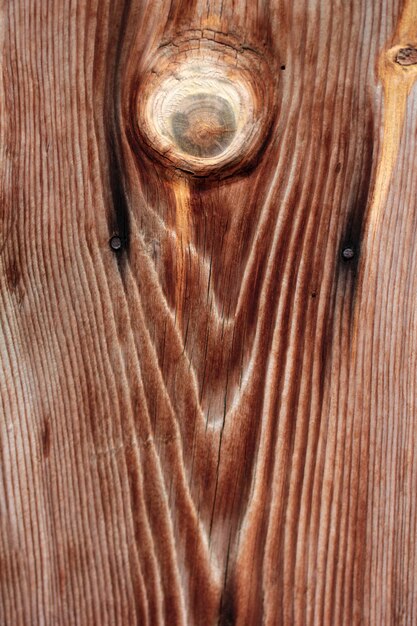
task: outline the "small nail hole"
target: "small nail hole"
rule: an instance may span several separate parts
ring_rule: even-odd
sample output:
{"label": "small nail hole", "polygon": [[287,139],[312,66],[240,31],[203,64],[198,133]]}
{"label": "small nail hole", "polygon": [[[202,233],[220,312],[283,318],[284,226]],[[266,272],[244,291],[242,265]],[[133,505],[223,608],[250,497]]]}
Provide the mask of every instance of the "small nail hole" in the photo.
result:
{"label": "small nail hole", "polygon": [[286,65],[281,65],[280,69],[283,70],[287,69],[286,68]]}
{"label": "small nail hole", "polygon": [[342,258],[345,260],[350,260],[354,258],[355,254],[355,252],[353,248],[351,247],[347,247],[342,250]]}
{"label": "small nail hole", "polygon": [[116,235],[117,236],[112,236],[109,242],[110,246],[113,251],[120,251],[122,247],[122,241],[120,237]]}

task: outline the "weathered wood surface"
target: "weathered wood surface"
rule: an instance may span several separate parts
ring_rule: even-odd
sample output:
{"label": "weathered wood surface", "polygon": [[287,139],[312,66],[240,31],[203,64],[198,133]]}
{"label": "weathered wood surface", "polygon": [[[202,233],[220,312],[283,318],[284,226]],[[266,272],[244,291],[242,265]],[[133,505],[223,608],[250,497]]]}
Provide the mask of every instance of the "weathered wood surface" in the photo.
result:
{"label": "weathered wood surface", "polygon": [[[417,4],[415,0],[171,0],[3,0],[1,7],[0,170],[1,461],[0,624],[7,626],[254,625],[413,625],[417,624],[416,493],[417,255],[416,94],[413,54],[396,52],[417,45]],[[235,71],[249,63],[244,79],[258,86],[252,93],[259,134],[245,141],[225,164],[216,165],[237,127],[249,133],[213,89],[203,99],[212,118],[208,126],[186,126],[194,111],[192,99],[183,102],[175,137],[189,154],[156,153],[142,107],[157,73],[174,73],[179,54],[191,61],[209,46],[218,55],[219,73],[235,59]],[[108,243],[118,235],[122,249],[114,251]],[[149,110],[163,117],[167,103]],[[341,257],[348,246],[354,258]]]}

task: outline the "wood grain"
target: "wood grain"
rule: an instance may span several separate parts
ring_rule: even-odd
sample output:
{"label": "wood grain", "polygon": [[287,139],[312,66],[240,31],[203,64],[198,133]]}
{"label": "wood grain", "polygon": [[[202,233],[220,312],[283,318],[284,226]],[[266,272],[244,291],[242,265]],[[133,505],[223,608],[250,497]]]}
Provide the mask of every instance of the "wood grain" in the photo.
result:
{"label": "wood grain", "polygon": [[[0,624],[5,626],[351,626],[352,625],[413,625],[417,622],[416,69],[411,51],[417,48],[416,0],[14,0],[0,3]],[[235,85],[242,70],[253,115],[241,126],[234,106],[216,103],[214,91],[197,91],[195,82],[187,83],[180,126],[168,126],[168,153],[150,130],[154,111],[162,125],[176,111],[169,106],[153,109],[145,120],[145,99],[183,64],[187,72],[199,55]],[[233,110],[240,144],[221,140],[225,128],[231,128],[227,106]],[[204,95],[204,115],[194,108],[196,92]],[[119,250],[108,243],[118,236]]]}

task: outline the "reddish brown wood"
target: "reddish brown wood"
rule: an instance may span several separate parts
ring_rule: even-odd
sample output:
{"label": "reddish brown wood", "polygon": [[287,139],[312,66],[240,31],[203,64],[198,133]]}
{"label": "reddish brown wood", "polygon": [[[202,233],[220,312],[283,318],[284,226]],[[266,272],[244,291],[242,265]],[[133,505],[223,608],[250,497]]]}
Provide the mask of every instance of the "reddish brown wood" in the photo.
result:
{"label": "reddish brown wood", "polygon": [[[15,0],[1,3],[0,172],[0,381],[1,433],[0,623],[9,626],[191,626],[412,625],[416,623],[416,398],[416,191],[415,65],[397,62],[404,50],[417,48],[417,3],[413,0],[332,2],[317,0]],[[167,152],[149,131],[143,108],[150,93],[186,59],[192,61],[216,53],[221,74],[234,64],[230,85],[245,71],[255,114],[241,127],[214,89],[204,101],[208,112],[202,122],[187,99],[176,133],[185,146],[204,145],[214,161],[198,163],[171,144]],[[217,140],[224,149],[235,130],[246,139],[226,160],[212,147]]]}

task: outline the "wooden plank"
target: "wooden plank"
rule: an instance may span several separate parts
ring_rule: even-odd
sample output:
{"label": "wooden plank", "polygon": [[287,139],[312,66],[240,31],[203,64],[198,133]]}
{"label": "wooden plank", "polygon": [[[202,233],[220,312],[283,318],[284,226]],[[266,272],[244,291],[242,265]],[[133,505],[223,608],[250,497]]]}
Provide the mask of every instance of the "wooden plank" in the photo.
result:
{"label": "wooden plank", "polygon": [[0,392],[1,412],[0,623],[9,626],[297,625],[416,624],[416,614],[416,358],[416,92],[417,4],[415,0],[332,2],[323,0],[56,0],[15,0],[1,3],[0,172]]}

